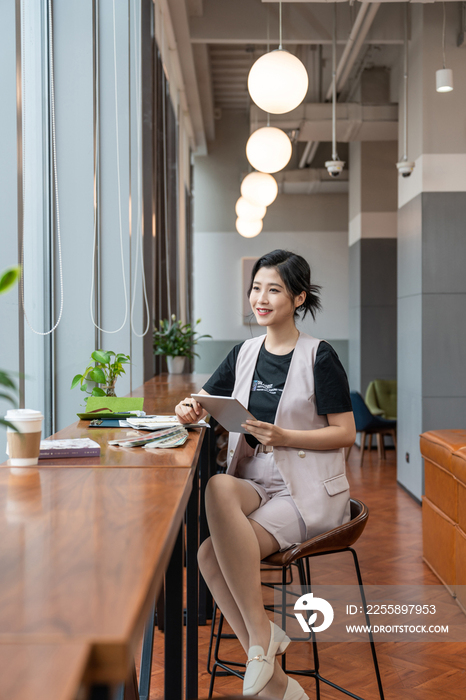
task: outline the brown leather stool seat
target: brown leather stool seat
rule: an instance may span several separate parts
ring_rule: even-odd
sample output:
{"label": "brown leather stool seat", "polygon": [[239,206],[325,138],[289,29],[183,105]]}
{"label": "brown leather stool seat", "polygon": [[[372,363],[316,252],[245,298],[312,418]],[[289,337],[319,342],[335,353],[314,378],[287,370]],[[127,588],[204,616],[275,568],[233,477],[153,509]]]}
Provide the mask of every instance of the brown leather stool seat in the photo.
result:
{"label": "brown leather stool seat", "polygon": [[294,546],[282,552],[277,552],[264,559],[263,562],[271,565],[283,567],[287,566],[302,558],[319,554],[340,551],[348,548],[358,540],[364,530],[368,520],[369,512],[367,507],[362,502],[351,499],[351,521],[319,535],[305,542]]}
{"label": "brown leather stool seat", "polygon": [[[370,625],[361,575],[357,555],[352,546],[362,534],[367,523],[369,514],[368,508],[359,500],[351,499],[351,521],[319,535],[307,541],[292,547],[282,552],[277,552],[264,559],[263,563],[283,569],[281,586],[286,590],[286,573],[291,564],[297,564],[301,587],[311,588],[309,561],[312,557],[328,555],[348,550],[352,555],[359,586],[363,608],[366,615],[366,625]],[[281,657],[283,670],[292,675],[309,676],[315,678],[317,698],[320,698],[320,681],[358,700],[364,700],[359,696],[351,692],[322,676],[319,671],[319,659],[315,635],[312,631],[311,638],[313,646],[314,669],[292,670],[286,668],[286,653]],[[211,644],[215,635],[216,641],[209,694],[211,698],[217,669],[218,667],[228,674],[242,677],[242,673],[230,666],[244,666],[244,664],[226,661],[219,658],[219,646],[222,636],[223,616],[221,613],[216,635],[211,634]],[[380,699],[384,700],[383,690],[372,633],[368,633]],[[282,628],[286,626],[286,605],[282,604]]]}

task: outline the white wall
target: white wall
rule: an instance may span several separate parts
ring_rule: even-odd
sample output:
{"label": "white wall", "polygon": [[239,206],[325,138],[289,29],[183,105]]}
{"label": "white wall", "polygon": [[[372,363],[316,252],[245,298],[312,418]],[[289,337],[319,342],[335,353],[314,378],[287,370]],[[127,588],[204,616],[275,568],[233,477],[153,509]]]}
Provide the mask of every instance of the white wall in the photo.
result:
{"label": "white wall", "polygon": [[[249,132],[248,114],[242,112],[226,111],[216,125],[216,140],[209,145],[209,156],[195,158],[194,177],[194,309],[196,319],[201,317],[200,331],[213,335],[213,341],[224,345],[224,341],[238,342],[249,337],[251,333],[249,326],[243,324],[241,257],[257,257],[276,248],[285,248],[303,255],[311,265],[313,282],[322,285],[323,312],[318,315],[316,323],[307,317],[302,329],[318,337],[348,342],[348,195],[279,195],[266,214],[262,234],[252,239],[244,239],[235,230],[235,203],[240,194],[241,177],[249,170],[245,154],[245,147]],[[202,346],[202,352],[209,352],[207,340]]]}
{"label": "white wall", "polygon": [[[251,336],[249,326],[243,324],[242,307],[242,286],[241,257],[257,257],[276,248],[286,248],[303,256],[311,265],[313,282],[322,285],[323,312],[318,314],[315,324],[309,314],[301,326],[304,331],[325,339],[348,339],[348,251],[346,231],[324,232],[320,231],[264,233],[253,239],[244,239],[235,232],[223,233],[196,232],[194,252],[194,292],[195,318],[202,318],[201,331],[212,335],[215,340],[242,340]],[[257,328],[257,333],[263,332]]]}

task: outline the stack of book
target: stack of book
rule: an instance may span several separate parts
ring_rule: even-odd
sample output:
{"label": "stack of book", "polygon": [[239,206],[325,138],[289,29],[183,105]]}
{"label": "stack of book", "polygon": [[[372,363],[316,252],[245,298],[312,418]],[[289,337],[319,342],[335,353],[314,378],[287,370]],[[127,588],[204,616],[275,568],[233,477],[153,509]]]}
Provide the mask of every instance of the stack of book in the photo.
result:
{"label": "stack of book", "polygon": [[100,444],[88,438],[78,438],[80,439],[42,440],[40,444],[40,450],[39,459],[69,458],[96,457],[100,457]]}

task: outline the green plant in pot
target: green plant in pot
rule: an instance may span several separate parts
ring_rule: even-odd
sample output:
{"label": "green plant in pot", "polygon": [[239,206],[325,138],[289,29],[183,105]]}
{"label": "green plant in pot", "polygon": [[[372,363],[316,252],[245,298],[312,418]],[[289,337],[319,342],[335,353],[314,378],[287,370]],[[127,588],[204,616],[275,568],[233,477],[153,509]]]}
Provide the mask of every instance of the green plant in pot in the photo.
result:
{"label": "green plant in pot", "polygon": [[[10,373],[4,370],[0,370],[0,397],[8,401],[14,406],[16,405],[15,396],[17,393],[17,387]],[[0,294],[7,292],[16,282],[20,276],[21,272],[21,266],[15,266],[7,269],[2,273],[0,275]],[[16,429],[12,424],[0,417],[0,425],[11,428],[16,431]]]}
{"label": "green plant in pot", "polygon": [[[112,397],[116,396],[115,389],[115,384],[118,376],[125,374],[124,365],[130,362],[130,356],[110,351],[96,350],[91,355],[92,362],[86,368],[83,374],[77,374],[73,379],[71,385],[71,390],[80,384],[80,389],[90,395],[99,397],[108,396]],[[89,391],[88,382],[93,382],[99,386],[95,386]]]}
{"label": "green plant in pot", "polygon": [[194,325],[188,323],[183,325],[181,320],[177,319],[173,313],[170,320],[165,319],[159,321],[159,328],[156,327],[153,334],[153,340],[154,354],[167,357],[168,372],[172,373],[179,374],[183,371],[186,356],[191,359],[195,356],[199,357],[198,353],[193,350],[198,341],[204,338],[211,338],[212,336],[207,334],[199,336],[195,329],[202,319],[198,319]]}

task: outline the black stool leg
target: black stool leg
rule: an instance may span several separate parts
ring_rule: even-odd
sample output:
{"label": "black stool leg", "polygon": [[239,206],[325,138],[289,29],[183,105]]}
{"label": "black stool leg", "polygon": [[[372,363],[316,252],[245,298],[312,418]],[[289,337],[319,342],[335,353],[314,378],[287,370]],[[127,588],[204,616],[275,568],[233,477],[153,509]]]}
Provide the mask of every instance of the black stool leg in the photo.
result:
{"label": "black stool leg", "polygon": [[349,547],[349,550],[352,554],[359,585],[361,598],[362,602],[367,626],[369,630],[369,639],[373,661],[378,687],[379,693],[381,700],[384,700],[384,695],[377,657],[372,633],[370,623],[370,619],[367,610],[367,606],[360,569],[357,555],[355,550]]}
{"label": "black stool leg", "polygon": [[140,700],[149,700],[152,662],[155,619],[155,602],[154,600],[144,631],[143,643],[142,647],[139,686],[139,692]]}
{"label": "black stool leg", "polygon": [[217,604],[214,602],[211,625],[210,637],[208,650],[207,667],[208,674],[212,674],[212,671],[210,667],[212,653],[213,641],[215,634],[216,615],[217,611]]}

